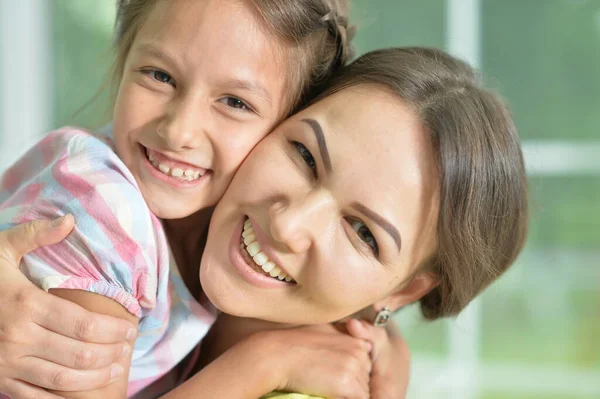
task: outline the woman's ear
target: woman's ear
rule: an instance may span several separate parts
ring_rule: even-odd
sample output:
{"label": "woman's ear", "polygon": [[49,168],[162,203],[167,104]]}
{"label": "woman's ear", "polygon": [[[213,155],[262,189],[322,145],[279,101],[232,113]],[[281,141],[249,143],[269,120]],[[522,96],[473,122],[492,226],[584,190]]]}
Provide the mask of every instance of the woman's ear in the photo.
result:
{"label": "woman's ear", "polygon": [[434,273],[424,273],[419,274],[415,277],[406,285],[373,305],[376,311],[378,311],[386,307],[392,312],[420,299],[433,289],[439,285],[439,280]]}

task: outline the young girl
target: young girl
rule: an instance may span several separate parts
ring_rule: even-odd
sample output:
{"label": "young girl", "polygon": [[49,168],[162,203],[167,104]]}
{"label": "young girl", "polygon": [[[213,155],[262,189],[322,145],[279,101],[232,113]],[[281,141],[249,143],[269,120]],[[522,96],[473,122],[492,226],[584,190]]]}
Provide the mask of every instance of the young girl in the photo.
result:
{"label": "young girl", "polygon": [[[115,70],[118,92],[115,103],[112,135],[98,136],[78,128],[65,128],[50,134],[3,175],[0,194],[0,220],[4,228],[36,218],[73,213],[79,227],[61,245],[38,251],[25,260],[28,277],[42,288],[94,310],[123,317],[140,325],[130,369],[128,361],[112,371],[121,380],[102,393],[111,397],[124,396],[129,368],[128,394],[133,395],[170,371],[171,387],[186,373],[174,367],[196,346],[214,320],[215,313],[200,291],[195,270],[192,284],[186,264],[196,265],[208,208],[215,205],[248,151],[348,58],[345,3],[316,0],[285,2],[274,0],[204,1],[178,0],[133,0],[120,2]],[[193,226],[195,235],[166,223],[164,229],[159,219],[180,219],[192,215],[186,222]],[[171,245],[171,257],[164,230]]]}
{"label": "young girl", "polygon": [[[389,318],[389,312],[419,300],[425,317],[432,319],[456,314],[510,266],[523,246],[527,217],[526,179],[518,137],[507,108],[496,96],[480,86],[470,68],[440,51],[423,49],[391,49],[369,53],[342,71],[317,101],[282,124],[253,150],[240,168],[214,212],[200,268],[200,278],[208,298],[226,314],[216,326],[215,339],[202,354],[201,363],[209,364],[166,397],[191,396],[200,392],[208,397],[256,398],[287,377],[311,371],[317,376],[328,361],[315,361],[323,349],[322,340],[332,333],[326,323],[344,318],[371,306],[378,310],[377,322]],[[356,397],[361,397],[372,370],[365,367],[364,351],[355,348]],[[246,375],[250,369],[255,378],[223,384],[224,376]],[[290,326],[319,324],[303,332],[303,345],[298,345],[298,331]],[[328,393],[316,387],[306,392],[321,395]],[[371,354],[376,358],[385,354],[375,349]],[[297,389],[292,380],[284,387]],[[353,335],[362,335],[355,324]],[[313,356],[300,355],[308,350]]]}

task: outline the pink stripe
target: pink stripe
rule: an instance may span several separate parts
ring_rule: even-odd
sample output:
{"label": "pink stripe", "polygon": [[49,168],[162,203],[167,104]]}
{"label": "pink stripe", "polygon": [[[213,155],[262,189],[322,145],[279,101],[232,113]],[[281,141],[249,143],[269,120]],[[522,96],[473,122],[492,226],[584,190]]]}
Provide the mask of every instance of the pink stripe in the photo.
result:
{"label": "pink stripe", "polygon": [[100,216],[98,210],[106,210],[111,209],[100,195],[87,195],[95,192],[95,188],[84,179],[77,175],[70,172],[66,162],[58,162],[52,170],[54,179],[63,187],[75,198],[77,198],[82,208],[90,215],[94,215],[98,224],[105,234],[111,241],[116,251],[123,260],[131,267],[135,267],[140,256],[140,247],[137,242],[127,235],[123,235],[119,236],[119,240],[113,240],[114,232],[109,228],[112,226],[119,226],[120,224],[112,212],[105,212]]}

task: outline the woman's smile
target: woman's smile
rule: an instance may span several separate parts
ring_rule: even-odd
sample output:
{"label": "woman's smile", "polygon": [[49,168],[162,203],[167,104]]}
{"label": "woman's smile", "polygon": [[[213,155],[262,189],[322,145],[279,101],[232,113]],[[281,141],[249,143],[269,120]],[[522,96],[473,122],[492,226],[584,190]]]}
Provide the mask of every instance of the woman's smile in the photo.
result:
{"label": "woman's smile", "polygon": [[[285,277],[291,277],[265,255],[258,242],[250,220],[244,216],[239,222],[234,230],[229,245],[229,260],[239,274],[247,283],[260,288],[282,288],[296,285],[294,280],[285,281]],[[257,258],[264,265],[260,265],[252,258]],[[269,273],[265,272],[264,267],[271,269]],[[248,247],[250,245],[250,253],[254,253],[253,257],[249,254]],[[245,239],[249,243],[248,246],[243,242]],[[283,279],[277,278],[283,274]],[[245,233],[246,237],[242,237]],[[275,273],[277,268],[277,275]]]}

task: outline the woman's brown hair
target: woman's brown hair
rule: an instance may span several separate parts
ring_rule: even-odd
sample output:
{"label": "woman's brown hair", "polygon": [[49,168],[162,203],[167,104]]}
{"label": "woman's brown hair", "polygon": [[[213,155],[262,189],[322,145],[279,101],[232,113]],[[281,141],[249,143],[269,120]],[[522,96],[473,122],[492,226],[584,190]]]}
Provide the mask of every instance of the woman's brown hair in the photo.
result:
{"label": "woman's brown hair", "polygon": [[[342,66],[346,64],[353,55],[351,43],[353,31],[348,22],[349,15],[348,0],[298,0],[292,1],[270,0],[236,0],[240,1],[249,1],[255,8],[258,16],[265,22],[265,26],[278,38],[290,48],[285,54],[288,67],[288,83],[290,95],[288,108],[290,112],[298,107],[326,82],[329,77]],[[116,86],[120,82],[127,56],[138,32],[157,2],[170,0],[118,0],[116,24],[116,54],[113,72],[113,81]]]}
{"label": "woman's brown hair", "polygon": [[376,84],[396,95],[412,108],[419,117],[436,153],[440,180],[440,195],[435,252],[417,268],[416,272],[432,272],[438,277],[439,285],[420,300],[422,312],[426,318],[433,319],[457,314],[480,292],[503,273],[514,262],[524,243],[527,229],[528,207],[527,181],[518,133],[507,107],[500,97],[482,86],[471,66],[439,50],[423,48],[390,48],[371,52],[362,56],[341,71],[315,101],[349,87],[361,84]]}

